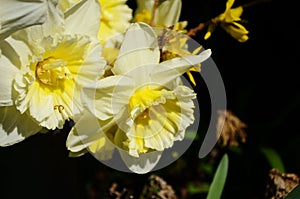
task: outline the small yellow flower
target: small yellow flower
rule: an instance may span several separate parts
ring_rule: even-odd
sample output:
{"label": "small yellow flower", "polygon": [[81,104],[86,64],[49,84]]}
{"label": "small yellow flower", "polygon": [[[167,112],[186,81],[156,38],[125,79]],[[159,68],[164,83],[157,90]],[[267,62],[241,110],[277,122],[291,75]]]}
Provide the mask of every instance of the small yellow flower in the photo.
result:
{"label": "small yellow flower", "polygon": [[241,6],[234,8],[232,8],[233,4],[234,4],[234,0],[228,0],[226,4],[226,8],[225,12],[216,17],[212,19],[209,25],[208,30],[204,37],[205,40],[209,38],[214,30],[218,24],[228,33],[234,38],[240,42],[244,42],[248,40],[248,35],[246,35],[250,32],[241,24],[240,23],[241,19],[240,16],[242,15],[243,11],[243,7]]}

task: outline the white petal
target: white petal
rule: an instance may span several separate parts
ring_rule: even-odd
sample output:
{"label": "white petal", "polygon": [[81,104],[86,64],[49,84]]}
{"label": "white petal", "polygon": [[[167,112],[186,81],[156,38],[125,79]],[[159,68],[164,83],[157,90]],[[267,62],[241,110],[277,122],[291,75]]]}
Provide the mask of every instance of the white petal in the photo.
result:
{"label": "white petal", "polygon": [[99,79],[104,75],[106,63],[104,59],[100,56],[102,51],[102,47],[99,45],[96,46],[96,47],[89,52],[89,54],[83,63],[78,73],[78,77],[77,75],[76,80],[77,81],[79,85],[85,85],[95,81]]}
{"label": "white petal", "polygon": [[47,0],[46,3],[47,14],[46,17],[45,22],[41,25],[32,26],[21,30],[12,35],[14,36],[13,37],[19,40],[26,42],[28,46],[32,46],[36,48],[35,43],[45,37],[54,35],[58,33],[62,33],[64,29],[64,17],[62,11],[58,8],[56,0]]}
{"label": "white petal", "polygon": [[115,124],[113,120],[101,121],[97,119],[94,115],[87,111],[84,111],[81,118],[77,121],[76,121],[75,125],[70,132],[67,139],[66,144],[67,148],[73,153],[79,155],[83,153],[86,149],[94,156],[99,160],[103,160],[110,159],[114,150],[115,146],[108,139],[104,133],[109,129],[113,127]]}
{"label": "white petal", "polygon": [[[4,39],[11,34],[16,31],[33,25],[40,24],[44,23],[46,18],[47,12],[47,0],[33,0],[29,1],[13,0],[1,0],[0,3],[1,4],[0,9],[0,40]],[[48,1],[51,3],[54,1]]]}
{"label": "white petal", "polygon": [[115,74],[124,74],[134,68],[141,65],[148,64],[155,64],[159,63],[160,55],[157,41],[157,37],[155,33],[152,28],[148,25],[144,23],[132,23],[125,35],[124,40],[120,49],[119,55],[116,61],[113,69],[112,69]]}
{"label": "white petal", "polygon": [[76,121],[75,125],[71,130],[67,138],[66,145],[68,149],[72,152],[78,152],[84,149],[90,145],[101,136],[101,127],[99,126],[97,118],[87,111],[84,111],[81,118],[77,121]]}
{"label": "white petal", "polygon": [[159,161],[161,157],[162,152],[158,151],[155,151],[143,154],[140,154],[139,157],[134,157],[130,155],[129,154],[128,152],[120,149],[119,152],[121,156],[122,159],[128,168],[130,170],[135,173],[140,174],[144,174],[149,172],[152,171]]}
{"label": "white petal", "polygon": [[154,22],[152,22],[156,25],[163,25],[167,27],[169,27],[176,24],[178,22],[181,12],[182,3],[181,0],[167,0],[163,2],[162,2],[157,9],[154,19]]}
{"label": "white petal", "polygon": [[18,112],[14,106],[10,106],[8,107],[0,107],[0,146],[9,146],[14,144],[20,142],[26,138],[37,133],[42,129],[31,117],[26,114],[20,114],[20,112]]}
{"label": "white petal", "polygon": [[0,41],[0,48],[2,52],[2,54],[0,58],[0,94],[1,92],[0,99],[0,106],[6,106],[11,105],[13,104],[12,93],[13,83],[15,75],[19,72],[18,68],[21,64],[20,63],[19,57],[16,53],[14,49],[5,41]]}
{"label": "white petal", "polygon": [[106,120],[112,117],[116,114],[120,112],[120,111],[128,102],[130,96],[133,91],[134,84],[133,80],[126,77],[120,76],[111,76],[103,79],[93,84],[84,87],[82,94],[82,101],[89,111],[93,113],[97,117],[102,120]]}
{"label": "white petal", "polygon": [[203,51],[201,54],[197,55],[188,56],[180,58],[176,58],[160,63],[160,67],[158,67],[154,70],[152,74],[153,80],[159,82],[163,85],[175,80],[176,78],[180,76],[186,72],[194,65],[201,63],[210,57],[211,53],[210,49]]}
{"label": "white petal", "polygon": [[65,32],[69,34],[75,34],[88,35],[92,37],[97,38],[100,25],[100,8],[99,1],[97,0],[83,0],[78,3],[65,13],[65,28],[66,26]]}

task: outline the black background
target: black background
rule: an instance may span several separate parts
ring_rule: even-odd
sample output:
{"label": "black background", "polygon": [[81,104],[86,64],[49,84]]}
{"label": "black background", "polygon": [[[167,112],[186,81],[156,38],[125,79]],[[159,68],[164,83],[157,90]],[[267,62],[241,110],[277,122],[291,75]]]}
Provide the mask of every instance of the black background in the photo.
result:
{"label": "black background", "polygon": [[[227,94],[228,109],[232,111],[243,121],[248,125],[247,132],[247,143],[243,146],[244,152],[243,156],[233,154],[229,156],[230,162],[228,178],[222,198],[241,198],[250,199],[263,198],[267,173],[270,168],[265,159],[259,151],[259,147],[272,147],[281,155],[287,172],[300,174],[299,148],[300,138],[298,129],[300,108],[299,79],[297,71],[299,51],[299,32],[296,26],[300,24],[291,4],[280,4],[280,11],[273,13],[273,3],[263,3],[246,9],[241,17],[247,21],[245,26],[250,32],[248,41],[244,43],[237,42],[221,28],[217,28],[208,41],[203,40],[204,32],[198,34],[194,39],[205,47],[212,49],[212,57],[218,67],[223,78]],[[0,148],[0,199],[29,198],[70,198],[78,199],[87,198],[86,191],[94,180],[99,191],[107,191],[109,184],[117,179],[122,179],[125,186],[133,186],[140,187],[148,175],[143,176],[135,174],[124,174],[104,166],[88,154],[79,158],[69,158],[65,145],[68,127],[66,127],[66,131],[58,133],[38,134],[22,142],[10,147]],[[188,20],[188,29],[195,27],[200,22],[205,22],[225,10],[225,1],[210,0],[200,1],[183,0],[181,20]],[[179,182],[172,179],[180,179],[173,176],[165,176],[169,183],[175,187]],[[251,1],[237,0],[234,5],[238,6]],[[127,2],[133,9],[136,5],[132,0]],[[205,85],[199,85],[199,89],[205,90]],[[187,155],[197,157],[197,153]],[[172,165],[161,171],[167,171]],[[204,105],[207,101],[204,97],[203,101]],[[99,169],[102,173],[96,174]],[[189,169],[182,172],[188,173]],[[102,179],[101,184],[98,179]]]}

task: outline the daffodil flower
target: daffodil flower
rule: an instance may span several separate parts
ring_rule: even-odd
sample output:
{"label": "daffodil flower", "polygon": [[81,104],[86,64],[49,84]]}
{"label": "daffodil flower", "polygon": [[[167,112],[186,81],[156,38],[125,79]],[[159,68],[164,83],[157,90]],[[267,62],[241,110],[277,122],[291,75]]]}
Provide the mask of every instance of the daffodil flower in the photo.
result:
{"label": "daffodil flower", "polygon": [[218,24],[228,33],[234,38],[240,42],[244,42],[248,40],[248,36],[246,35],[250,32],[240,23],[241,19],[240,16],[242,15],[243,11],[243,7],[241,6],[234,8],[232,8],[233,4],[234,4],[234,0],[228,0],[226,4],[226,11],[215,18],[211,20],[211,22],[208,27],[208,30],[204,37],[204,39],[208,39],[211,35],[211,34],[214,30]]}
{"label": "daffodil flower", "polygon": [[[0,42],[0,47],[2,51],[2,55],[0,58],[0,115],[4,117],[0,122],[0,146],[6,146],[16,143],[37,132],[42,128],[49,129],[63,128],[65,121],[73,118],[81,113],[82,109],[81,103],[79,99],[80,90],[82,86],[98,79],[103,75],[104,71],[105,62],[101,57],[101,46],[97,39],[97,35],[99,27],[100,10],[98,1],[90,0],[86,0],[66,12],[64,17],[60,10],[53,7],[44,24],[26,28],[15,33],[6,39]],[[10,115],[10,110],[14,113]]]}
{"label": "daffodil flower", "polygon": [[168,27],[173,26],[178,22],[180,16],[182,4],[181,0],[167,0],[160,2],[159,3],[156,7],[157,0],[137,0],[137,8],[134,15],[134,21],[137,22],[143,22],[151,25],[158,26]]}
{"label": "daffodil flower", "polygon": [[0,40],[1,40],[7,37],[11,34],[16,31],[30,26],[44,23],[47,15],[49,14],[49,9],[51,9],[57,4],[57,0],[33,0],[29,1],[13,0],[0,0]]}
{"label": "daffodil flower", "polygon": [[[84,121],[94,121],[94,130],[84,130],[91,127],[91,122],[78,122],[72,130],[68,137],[67,144],[69,151],[78,152],[86,147],[93,154],[104,153],[104,143],[113,144],[119,149],[122,158],[130,170],[139,173],[147,172],[153,168],[164,150],[173,146],[174,141],[183,140],[186,128],[194,122],[194,114],[193,116],[194,105],[193,100],[196,96],[193,90],[182,84],[180,76],[190,69],[193,65],[198,64],[209,58],[211,51],[207,50],[198,55],[194,55],[160,62],[160,53],[156,34],[150,26],[144,23],[133,23],[126,33],[117,59],[112,70],[114,75],[101,80],[83,88],[82,97],[88,111],[90,119],[81,119]],[[93,115],[97,118],[93,120],[91,115]],[[105,141],[103,134],[107,138]]]}

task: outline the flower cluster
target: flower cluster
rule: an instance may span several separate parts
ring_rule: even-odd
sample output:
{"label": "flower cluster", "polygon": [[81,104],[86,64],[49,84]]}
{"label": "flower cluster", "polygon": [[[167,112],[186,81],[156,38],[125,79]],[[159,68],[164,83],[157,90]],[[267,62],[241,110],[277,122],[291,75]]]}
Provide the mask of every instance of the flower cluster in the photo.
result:
{"label": "flower cluster", "polygon": [[[101,161],[112,158],[114,151],[118,151],[122,159],[130,170],[137,173],[144,173],[152,170],[160,159],[163,151],[173,146],[174,142],[184,140],[186,129],[195,121],[194,113],[196,94],[192,88],[184,84],[182,77],[186,73],[192,84],[196,83],[190,71],[200,71],[200,65],[211,56],[211,50],[203,50],[200,46],[190,52],[185,29],[187,21],[179,21],[181,10],[181,0],[156,1],[152,0],[138,0],[135,12],[126,4],[126,0],[35,0],[29,1],[3,0],[0,9],[0,146],[11,146],[37,133],[46,133],[51,130],[62,129],[67,121],[74,120],[75,124],[69,133],[66,144],[71,156],[80,156],[88,151]],[[243,11],[239,8],[230,11],[233,1],[229,1],[225,13],[216,18],[216,22],[209,26],[205,39],[209,37],[214,26],[219,23],[239,41],[247,40],[247,32],[236,22]],[[240,29],[233,28],[232,24]]]}

